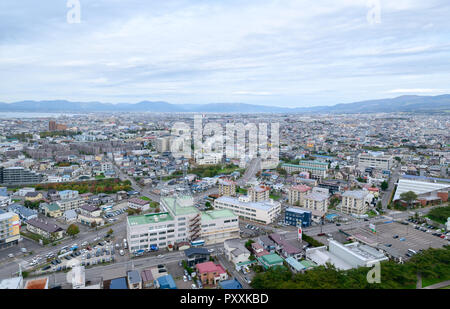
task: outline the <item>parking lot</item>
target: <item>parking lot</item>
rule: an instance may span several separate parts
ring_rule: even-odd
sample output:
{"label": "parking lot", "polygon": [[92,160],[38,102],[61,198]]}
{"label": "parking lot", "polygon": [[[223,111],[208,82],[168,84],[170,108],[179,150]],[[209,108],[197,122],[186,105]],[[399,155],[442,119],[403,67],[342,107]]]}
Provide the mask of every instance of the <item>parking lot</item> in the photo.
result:
{"label": "parking lot", "polygon": [[373,234],[368,227],[364,227],[349,231],[345,231],[356,237],[366,239],[370,242],[395,249],[398,252],[402,255],[406,255],[409,248],[417,252],[431,248],[440,248],[445,245],[449,244],[449,240],[442,239],[436,236],[432,235],[432,231],[428,232],[415,229],[413,224],[404,225],[396,222],[392,222],[390,223],[382,223],[376,224],[376,234]]}

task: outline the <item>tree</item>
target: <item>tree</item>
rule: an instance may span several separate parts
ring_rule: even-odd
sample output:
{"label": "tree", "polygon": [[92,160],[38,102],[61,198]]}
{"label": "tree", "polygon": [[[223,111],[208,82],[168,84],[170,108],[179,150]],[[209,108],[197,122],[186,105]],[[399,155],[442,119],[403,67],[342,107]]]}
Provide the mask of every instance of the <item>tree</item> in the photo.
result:
{"label": "tree", "polygon": [[407,191],[409,192],[405,192],[400,195],[401,200],[402,200],[408,203],[408,207],[411,207],[412,202],[417,199],[417,195],[416,193],[412,191]]}
{"label": "tree", "polygon": [[67,229],[66,233],[70,236],[74,237],[76,235],[80,232],[79,229],[79,227],[75,224],[71,224]]}
{"label": "tree", "polygon": [[388,185],[389,186],[387,181],[383,181],[381,184],[381,189],[384,191],[388,189]]}
{"label": "tree", "polygon": [[111,227],[107,233],[108,235],[112,235],[114,232]]}

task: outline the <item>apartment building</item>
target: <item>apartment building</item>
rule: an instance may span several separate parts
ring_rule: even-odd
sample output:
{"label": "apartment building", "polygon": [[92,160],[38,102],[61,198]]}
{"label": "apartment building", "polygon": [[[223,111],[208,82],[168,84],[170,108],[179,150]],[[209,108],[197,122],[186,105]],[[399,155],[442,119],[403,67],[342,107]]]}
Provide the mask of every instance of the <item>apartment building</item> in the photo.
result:
{"label": "apartment building", "polygon": [[368,211],[368,207],[373,197],[368,191],[362,190],[357,190],[355,191],[345,191],[342,196],[341,211],[347,214],[355,214],[360,215],[364,214]]}
{"label": "apartment building", "polygon": [[7,185],[36,184],[42,182],[43,176],[40,174],[25,169],[21,167],[12,167],[8,168],[0,167],[0,183]]}
{"label": "apartment building", "polygon": [[312,188],[306,185],[297,185],[289,188],[289,196],[288,203],[291,205],[295,205],[300,206],[303,204],[303,200],[304,196],[308,194],[312,189]]}
{"label": "apartment building", "polygon": [[393,156],[389,155],[386,155],[382,152],[369,152],[367,153],[363,153],[358,156],[358,168],[363,171],[367,168],[371,168],[383,170],[389,170],[392,168],[394,161]]}
{"label": "apartment building", "polygon": [[51,239],[57,240],[62,238],[64,232],[62,228],[55,224],[49,222],[45,220],[37,218],[33,218],[35,219],[28,220],[26,228],[29,232],[40,235],[46,238]]}
{"label": "apartment building", "polygon": [[189,196],[181,196],[179,197],[165,197],[161,198],[161,213],[155,213],[136,216],[129,216],[127,219],[127,236],[131,251],[142,250],[147,250],[153,247],[164,247],[177,243],[202,239],[207,244],[222,242],[227,239],[237,237],[239,233],[238,217],[230,211],[214,210],[213,211],[201,212],[194,206],[193,198]]}
{"label": "apartment building", "polygon": [[165,136],[167,137],[161,137],[156,139],[155,144],[156,151],[161,153],[171,151],[170,146],[170,136]]}
{"label": "apartment building", "polygon": [[268,200],[261,202],[252,202],[249,196],[242,196],[238,198],[224,196],[215,200],[214,205],[215,209],[228,209],[241,218],[248,220],[265,224],[269,224],[275,221],[277,217],[281,212],[281,203],[272,200]]}
{"label": "apartment building", "polygon": [[18,244],[20,237],[20,219],[18,215],[12,212],[5,212],[0,209],[0,249],[9,247]]}
{"label": "apartment building", "polygon": [[218,181],[219,191],[219,195],[222,196],[235,196],[236,194],[236,182],[226,179],[221,179]]}
{"label": "apartment building", "polygon": [[304,196],[304,199],[302,207],[307,208],[305,209],[315,210],[326,213],[328,210],[329,202],[328,195],[326,194],[321,193],[317,192],[312,192]]}
{"label": "apartment building", "polygon": [[62,212],[64,212],[68,210],[72,210],[80,208],[81,206],[85,204],[85,200],[79,197],[74,198],[64,199],[57,201],[56,202]]}
{"label": "apartment building", "polygon": [[288,173],[305,172],[308,172],[313,179],[322,179],[327,177],[328,164],[323,162],[311,161],[300,161],[298,165],[292,164],[282,164],[281,168],[285,169]]}
{"label": "apartment building", "polygon": [[270,196],[270,188],[266,186],[260,186],[262,185],[258,186],[255,186],[248,189],[248,197],[249,195],[251,201],[254,202],[263,202],[269,200]]}

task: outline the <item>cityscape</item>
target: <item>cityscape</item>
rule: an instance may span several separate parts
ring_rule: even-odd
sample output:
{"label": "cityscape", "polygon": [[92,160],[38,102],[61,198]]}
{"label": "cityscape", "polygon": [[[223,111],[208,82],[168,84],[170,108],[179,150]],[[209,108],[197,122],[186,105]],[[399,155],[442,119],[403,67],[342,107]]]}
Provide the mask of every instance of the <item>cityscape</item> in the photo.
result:
{"label": "cityscape", "polygon": [[[431,47],[392,56],[392,50],[376,59],[380,68],[392,63],[392,72],[360,72],[360,80],[351,81],[315,63],[314,46],[305,45],[305,72],[310,80],[304,85],[288,67],[295,68],[298,59],[290,54],[283,33],[300,27],[296,18],[314,18],[287,13],[298,4],[286,0],[286,7],[275,1],[261,1],[262,5],[221,4],[198,6],[194,1],[145,4],[141,2],[111,8],[111,19],[134,16],[123,28],[112,22],[111,41],[122,37],[122,45],[110,44],[111,56],[105,51],[88,53],[85,44],[110,42],[103,32],[88,27],[98,26],[96,6],[80,1],[62,1],[62,25],[41,35],[58,51],[66,49],[57,38],[62,30],[94,33],[80,48],[78,60],[43,51],[39,42],[21,40],[28,28],[8,28],[8,18],[0,22],[12,35],[0,39],[1,53],[0,68],[11,76],[1,76],[0,115],[0,289],[189,290],[178,303],[201,303],[201,294],[209,291],[325,289],[450,289],[450,276],[450,90],[433,79],[448,80],[448,61],[439,67],[423,54],[434,48],[449,57],[448,42],[440,41],[447,28],[435,29]],[[374,0],[367,13],[366,1],[355,1],[356,8],[342,1],[352,21],[368,23],[372,32],[379,26],[388,36],[394,19],[414,18],[419,6],[431,15],[439,7],[435,22],[450,26],[444,14],[450,10],[449,4],[434,0],[432,8],[413,0],[404,2],[405,8]],[[185,46],[162,53],[169,41],[155,34],[154,60],[142,58],[134,46],[150,47],[149,43],[140,41],[147,13],[157,30],[166,29],[170,39],[180,38]],[[225,30],[212,22],[192,21],[198,12],[216,17],[219,24],[230,16],[224,12],[237,14],[236,24]],[[224,35],[223,41],[213,38],[202,54],[194,33],[208,34],[205,23]],[[256,11],[262,20],[272,10],[281,20],[251,28],[245,19]],[[35,46],[43,67],[31,61],[32,51],[14,51],[21,44]],[[0,7],[22,18],[31,12],[17,13],[14,1],[6,1]],[[437,71],[429,79],[421,69],[414,70],[414,61]],[[252,303],[271,301],[269,294],[252,294]],[[262,49],[260,55],[253,49],[233,59],[252,43]],[[314,90],[313,84],[327,84],[328,77],[337,79],[326,88]],[[236,48],[234,40],[240,30],[247,34]],[[267,37],[280,45],[272,50],[265,45]],[[185,26],[192,45],[177,32]],[[259,67],[265,56],[274,68]],[[422,40],[427,34],[412,35],[411,40]],[[61,84],[73,78],[73,89]],[[345,40],[342,30],[337,28],[338,40]],[[406,69],[403,62],[407,57],[413,65]],[[322,77],[308,71],[314,65]],[[318,11],[319,16],[330,14],[332,10]],[[177,10],[185,4],[186,16]],[[98,81],[85,82],[100,73]],[[43,77],[33,80],[41,68]],[[124,52],[129,59],[120,62]],[[134,15],[140,7],[145,13]],[[323,30],[306,29],[315,34]],[[245,24],[252,29],[239,30]],[[340,48],[335,41],[330,48]],[[159,13],[148,13],[152,7]],[[104,1],[95,1],[100,8]]]}

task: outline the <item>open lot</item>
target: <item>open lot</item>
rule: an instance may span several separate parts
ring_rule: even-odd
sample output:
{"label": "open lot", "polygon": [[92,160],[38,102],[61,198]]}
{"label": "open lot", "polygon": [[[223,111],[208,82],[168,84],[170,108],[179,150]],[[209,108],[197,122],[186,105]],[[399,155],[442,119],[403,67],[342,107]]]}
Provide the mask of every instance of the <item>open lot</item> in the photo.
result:
{"label": "open lot", "polygon": [[[420,250],[425,250],[431,248],[439,248],[450,243],[448,241],[432,235],[432,233],[423,232],[415,229],[413,225],[404,225],[394,222],[391,223],[382,223],[376,224],[376,234],[374,234],[369,230],[368,226],[363,227],[352,230],[347,230],[345,231],[360,239],[364,239],[373,244],[379,244],[381,247],[391,243],[391,247],[404,256],[409,248],[417,252]],[[398,236],[398,239],[393,237]]]}

